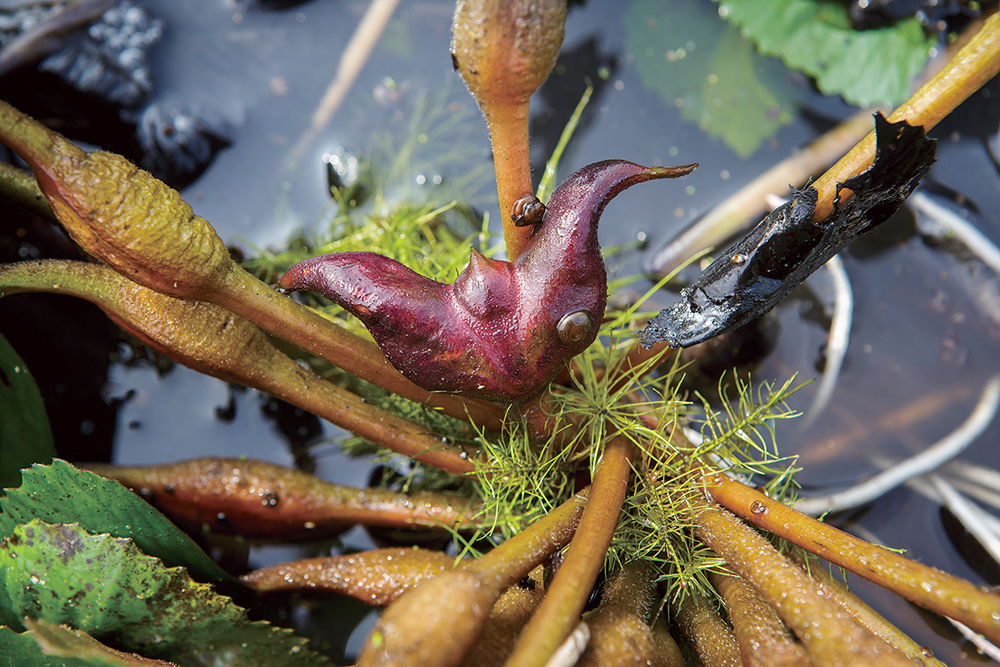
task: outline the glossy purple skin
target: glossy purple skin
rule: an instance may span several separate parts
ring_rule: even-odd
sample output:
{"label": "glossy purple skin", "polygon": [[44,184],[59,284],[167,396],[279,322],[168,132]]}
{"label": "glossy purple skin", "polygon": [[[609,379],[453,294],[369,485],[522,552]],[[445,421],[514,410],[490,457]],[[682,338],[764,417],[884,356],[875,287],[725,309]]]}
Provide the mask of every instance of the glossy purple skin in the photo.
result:
{"label": "glossy purple skin", "polygon": [[[414,383],[429,390],[448,391],[499,402],[520,402],[535,396],[570,358],[586,349],[595,339],[607,304],[607,278],[596,229],[605,205],[622,190],[645,180],[677,177],[689,173],[698,165],[647,168],[630,162],[613,160],[596,163],[580,169],[555,189],[544,215],[523,252],[513,263],[488,259],[473,248],[470,263],[453,284],[440,283],[420,275],[392,259],[370,252],[344,252],[318,257],[298,263],[284,275],[277,286],[284,291],[309,290],[325,295],[361,319],[394,367]],[[559,330],[560,321],[575,313],[585,313],[565,320],[562,335]]]}

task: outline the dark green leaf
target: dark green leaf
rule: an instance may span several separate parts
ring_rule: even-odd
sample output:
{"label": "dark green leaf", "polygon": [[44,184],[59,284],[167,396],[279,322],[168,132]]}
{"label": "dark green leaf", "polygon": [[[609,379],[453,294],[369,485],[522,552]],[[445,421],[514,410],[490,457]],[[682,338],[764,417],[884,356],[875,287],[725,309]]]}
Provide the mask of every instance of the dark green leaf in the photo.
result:
{"label": "dark green leaf", "polygon": [[158,661],[114,650],[101,644],[85,633],[62,626],[49,624],[42,621],[33,621],[31,632],[17,634],[8,628],[0,628],[0,666],[10,665],[20,667],[170,667],[173,663]]}
{"label": "dark green leaf", "polygon": [[0,489],[18,485],[20,478],[20,470],[36,462],[47,462],[55,456],[53,437],[40,393],[26,366],[4,337],[0,334]]}
{"label": "dark green leaf", "polygon": [[36,641],[27,633],[18,633],[7,627],[0,627],[0,667],[93,667],[84,661],[73,659],[68,659],[45,655]]}
{"label": "dark green leaf", "polygon": [[848,27],[845,5],[807,0],[722,0],[718,12],[735,25],[766,55],[779,56],[789,67],[813,76],[823,94],[843,96],[848,102],[862,106],[881,104],[895,105],[910,97],[912,83],[923,67],[935,40],[926,37],[917,19],[906,19],[891,27],[857,32]]}
{"label": "dark green leaf", "polygon": [[326,659],[305,647],[306,641],[265,622],[249,622],[243,610],[205,584],[194,582],[182,568],[166,568],[160,561],[141,552],[130,540],[106,535],[91,535],[76,525],[54,525],[35,520],[15,528],[12,535],[0,543],[0,569],[4,578],[3,584],[17,616],[35,618],[81,630],[100,640],[109,636],[124,650],[185,665],[223,665],[302,667],[327,664]]}
{"label": "dark green leaf", "polygon": [[15,526],[37,518],[52,523],[79,523],[86,531],[130,538],[146,553],[158,557],[169,566],[184,566],[200,578],[216,581],[234,581],[196,543],[151,506],[118,483],[108,480],[88,471],[81,470],[57,458],[49,465],[35,465],[24,471],[20,488],[8,490],[6,497],[0,499],[0,536],[9,535]]}
{"label": "dark green leaf", "polygon": [[737,30],[720,22],[712,7],[698,3],[656,0],[637,0],[625,15],[627,47],[633,56],[636,69],[646,87],[660,95],[669,107],[678,109],[684,119],[697,125],[712,136],[719,137],[739,156],[746,158],[792,119],[795,102],[800,93],[790,84],[787,70],[778,62],[758,56],[750,43],[742,38]]}

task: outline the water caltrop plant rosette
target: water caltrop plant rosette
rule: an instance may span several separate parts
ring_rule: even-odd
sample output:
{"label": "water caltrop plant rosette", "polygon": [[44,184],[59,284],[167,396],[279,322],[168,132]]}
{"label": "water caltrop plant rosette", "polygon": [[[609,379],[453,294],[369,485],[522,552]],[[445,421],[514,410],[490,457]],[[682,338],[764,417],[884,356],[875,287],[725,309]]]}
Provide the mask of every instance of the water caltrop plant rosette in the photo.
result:
{"label": "water caltrop plant rosette", "polygon": [[[3,188],[43,207],[94,261],[32,260],[0,266],[0,296],[42,290],[91,300],[140,342],[193,369],[283,399],[355,434],[386,459],[398,454],[416,467],[397,488],[350,488],[259,461],[216,457],[144,467],[34,465],[0,501],[0,648],[29,666],[69,657],[84,664],[324,664],[327,659],[288,632],[248,618],[223,592],[243,601],[287,591],[343,595],[386,608],[361,647],[357,665],[875,665],[940,665],[940,661],[825,573],[823,559],[1000,642],[1000,594],[849,535],[792,509],[795,462],[777,454],[770,431],[773,420],[794,416],[784,403],[795,383],[755,387],[736,380],[721,411],[681,395],[670,336],[636,334],[650,316],[637,304],[608,308],[608,280],[596,232],[606,203],[639,182],[684,176],[697,166],[646,167],[618,158],[578,169],[541,202],[531,194],[527,129],[528,100],[552,69],[561,44],[566,2],[459,0],[454,17],[452,60],[483,110],[492,139],[508,260],[473,249],[469,263],[429,276],[377,252],[353,250],[309,258],[284,268],[274,288],[235,261],[214,229],[172,189],[111,152],[87,152],[5,102],[0,102],[0,139],[29,165],[32,175],[9,168],[0,173]],[[686,300],[692,319],[752,298],[735,292],[774,288],[761,299],[770,308],[788,277],[800,280],[844,243],[833,228],[851,221],[878,224],[897,208],[934,158],[923,133],[1000,69],[1000,19],[994,16],[954,60],[835,167],[790,205],[795,225],[766,221],[695,284],[712,303]],[[183,532],[259,542],[303,542],[332,538],[356,525],[423,530],[437,541],[287,562],[235,577],[216,565]],[[395,224],[399,233],[450,235],[432,209],[413,215],[404,208],[365,225]],[[335,314],[287,292],[315,291],[343,309]],[[16,355],[3,354],[4,376],[15,372]],[[447,541],[459,556],[436,549]]]}

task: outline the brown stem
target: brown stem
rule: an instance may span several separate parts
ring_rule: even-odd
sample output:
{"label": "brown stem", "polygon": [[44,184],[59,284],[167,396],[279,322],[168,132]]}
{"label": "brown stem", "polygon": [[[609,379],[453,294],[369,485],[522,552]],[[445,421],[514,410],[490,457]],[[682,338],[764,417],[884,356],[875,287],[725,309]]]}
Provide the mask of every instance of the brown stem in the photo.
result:
{"label": "brown stem", "polygon": [[260,593],[292,591],[334,593],[349,596],[371,605],[386,606],[406,591],[429,579],[452,569],[456,559],[438,551],[413,548],[387,548],[337,556],[302,559],[262,568],[241,577],[241,582]]}
{"label": "brown stem", "polygon": [[569,550],[536,614],[524,629],[512,654],[505,664],[511,667],[541,667],[576,626],[597,576],[601,569],[616,526],[628,484],[634,447],[626,438],[619,436],[609,442],[594,477],[589,500]]}
{"label": "brown stem", "polygon": [[[949,63],[889,117],[890,121],[906,120],[911,124],[920,124],[927,132],[1000,70],[1000,14],[994,14],[985,23],[982,29],[954,56]],[[708,214],[719,225],[730,225],[749,210],[758,210],[768,185],[780,181],[780,187],[801,182],[800,176],[813,170],[826,159],[833,147],[840,148],[845,137],[856,136],[857,126],[862,120],[871,125],[870,112],[864,112],[855,116],[819,139],[805,151],[781,162]],[[816,221],[824,220],[832,213],[837,185],[871,165],[874,159],[875,134],[873,129],[843,157],[812,184],[820,194],[814,217]],[[689,230],[663,250],[654,261],[659,272],[667,273],[679,265],[686,248],[695,244],[689,238],[694,232]],[[627,371],[669,348],[665,343],[659,343],[647,350],[636,343],[619,366]],[[850,190],[842,190],[841,199],[851,197]]]}
{"label": "brown stem", "polygon": [[532,192],[528,127],[528,104],[508,104],[491,108],[487,117],[494,157],[499,203],[508,258],[513,262],[524,249],[533,230],[532,226],[516,227],[512,217],[512,208],[515,201]]}
{"label": "brown stem", "polygon": [[[905,120],[912,125],[922,125],[926,133],[1000,71],[1000,14],[995,14],[986,20],[981,30],[942,70],[923,86],[906,102],[890,115],[889,121]],[[832,213],[837,183],[843,182],[871,165],[874,159],[875,135],[873,130],[868,136],[813,184],[820,194],[813,220],[822,221]],[[841,199],[845,199],[851,191],[842,191]]]}
{"label": "brown stem", "polygon": [[811,664],[805,650],[794,638],[775,610],[744,580],[734,573],[710,572],[709,579],[724,600],[744,665],[750,667],[807,666]]}
{"label": "brown stem", "polygon": [[87,252],[144,287],[172,297],[212,302],[250,320],[287,341],[355,375],[409,399],[436,407],[459,419],[473,419],[488,430],[500,427],[503,409],[451,395],[430,393],[405,379],[389,363],[377,347],[263,284],[233,262],[224,243],[207,221],[197,216],[177,192],[117,155],[102,152],[88,153],[0,100],[0,139],[31,165],[39,185],[68,234]]}
{"label": "brown stem", "polygon": [[509,260],[514,261],[522,251],[532,230],[514,226],[511,217],[513,201],[531,192],[528,126],[529,98],[546,79],[556,62],[563,39],[567,0],[478,0],[458,3],[453,21],[451,52],[454,66],[460,73],[487,119],[494,155],[500,208]]}
{"label": "brown stem", "polygon": [[679,646],[674,638],[670,633],[665,616],[661,615],[655,622],[653,626],[653,635],[657,648],[656,652],[658,663],[656,667],[684,667],[686,664]]}
{"label": "brown stem", "polygon": [[920,606],[962,622],[995,642],[1000,641],[1000,595],[934,568],[923,565],[846,533],[794,510],[743,484],[718,475],[708,480],[708,491],[720,505],[753,524],[891,591]]}
{"label": "brown stem", "polygon": [[776,193],[787,197],[789,186],[801,187],[805,185],[808,178],[833,164],[867,135],[872,126],[872,109],[866,109],[850,117],[803,148],[776,164],[713,208],[660,251],[652,262],[654,272],[664,275],[669,274],[702,249],[718,246],[770,210],[767,197]]}
{"label": "brown stem", "polygon": [[464,665],[482,667],[501,667],[512,649],[518,635],[538,607],[544,595],[544,566],[540,565],[535,568],[520,582],[509,587],[502,593],[494,605],[479,636],[464,659]]}
{"label": "brown stem", "polygon": [[836,604],[822,596],[814,582],[801,570],[783,556],[763,537],[727,511],[705,501],[692,500],[691,517],[695,523],[694,533],[697,538],[715,551],[774,608],[803,644],[816,667],[858,664],[871,664],[876,660],[887,666],[912,667],[912,663],[901,653],[859,625]]}
{"label": "brown stem", "polygon": [[660,658],[657,643],[649,623],[656,592],[657,573],[648,561],[632,561],[621,568],[603,587],[601,603],[594,615],[589,618],[590,640],[584,652],[577,663],[577,667],[600,667],[604,665],[646,665],[651,667],[663,664]]}
{"label": "brown stem", "polygon": [[799,551],[790,555],[793,561],[809,573],[825,596],[834,601],[854,617],[856,621],[887,642],[899,649],[913,661],[926,667],[945,667],[944,663],[928,654],[928,649],[918,644],[911,638],[888,621],[851,591],[843,584],[834,579],[826,569],[815,562],[809,564]]}
{"label": "brown stem", "polygon": [[276,349],[259,329],[249,322],[216,305],[165,296],[134,283],[104,265],[52,260],[0,265],[0,295],[24,291],[43,291],[69,294],[90,300],[106,311],[117,323],[149,345],[199,372],[260,390],[299,406],[339,426],[401,454],[457,474],[474,472],[474,465],[458,451],[444,447],[441,440],[425,428],[365,402],[358,396],[316,376]]}
{"label": "brown stem", "polygon": [[477,507],[466,498],[452,494],[420,492],[405,494],[385,489],[359,489],[329,483],[303,472],[252,459],[205,458],[154,466],[136,467],[90,464],[89,470],[117,481],[143,497],[177,523],[195,531],[207,528],[216,534],[237,535],[250,540],[297,541],[325,539],[338,534],[355,525],[436,528],[473,526]]}
{"label": "brown stem", "polygon": [[517,535],[478,559],[459,569],[435,577],[402,596],[385,610],[362,649],[358,661],[358,666],[381,665],[436,667],[449,667],[460,664],[481,631],[490,611],[504,589],[518,581],[567,542],[576,530],[584,509],[587,493],[581,492]]}
{"label": "brown stem", "polygon": [[703,596],[693,592],[685,596],[679,607],[676,620],[682,632],[694,650],[704,667],[739,667],[743,665],[736,639],[732,630],[718,614],[714,604]]}
{"label": "brown stem", "polygon": [[57,219],[44,195],[38,187],[37,182],[31,174],[4,162],[0,162],[0,192],[13,200],[35,212],[54,221]]}

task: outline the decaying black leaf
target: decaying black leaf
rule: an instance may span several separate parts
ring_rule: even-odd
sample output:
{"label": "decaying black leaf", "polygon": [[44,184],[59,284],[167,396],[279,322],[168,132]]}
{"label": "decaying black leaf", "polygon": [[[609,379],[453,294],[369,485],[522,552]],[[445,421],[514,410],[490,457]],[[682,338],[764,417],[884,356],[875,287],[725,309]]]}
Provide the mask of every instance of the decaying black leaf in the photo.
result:
{"label": "decaying black leaf", "polygon": [[876,113],[877,156],[870,168],[838,185],[838,193],[845,187],[856,195],[819,224],[813,221],[818,192],[811,187],[795,191],[791,201],[776,209],[743,238],[717,258],[693,284],[683,290],[681,301],[658,314],[640,334],[640,341],[646,348],[664,340],[673,348],[691,346],[742,325],[770,310],[811,274],[858,236],[869,231],[889,218],[909,195],[934,161],[935,141],[927,138],[921,128],[904,122],[891,123]]}

